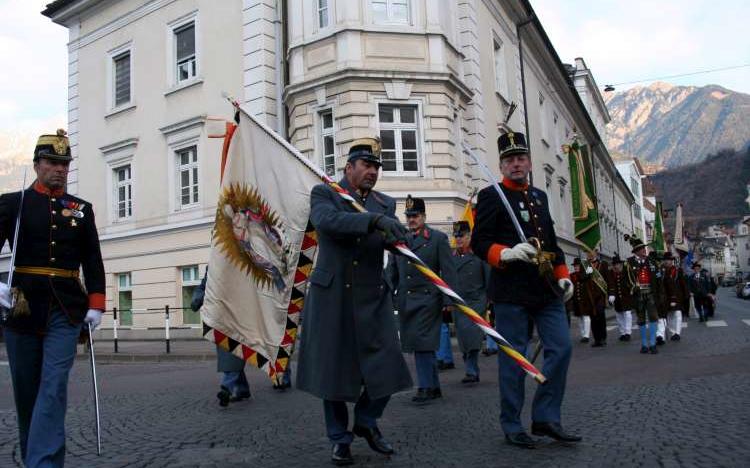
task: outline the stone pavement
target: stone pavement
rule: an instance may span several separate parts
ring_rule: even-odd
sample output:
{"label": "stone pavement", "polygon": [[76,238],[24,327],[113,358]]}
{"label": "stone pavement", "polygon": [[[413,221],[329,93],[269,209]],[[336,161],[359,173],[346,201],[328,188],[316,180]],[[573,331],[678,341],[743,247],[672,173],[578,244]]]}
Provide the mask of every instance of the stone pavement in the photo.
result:
{"label": "stone pavement", "polygon": [[[681,342],[664,345],[657,356],[640,355],[637,329],[630,343],[619,343],[611,330],[609,347],[599,349],[575,343],[563,415],[565,427],[584,436],[584,441],[574,447],[546,440],[538,450],[522,450],[504,444],[499,426],[496,362],[493,357],[481,357],[482,382],[471,388],[458,383],[463,375],[459,361],[456,369],[441,373],[444,400],[418,408],[410,403],[411,391],[393,396],[380,427],[398,451],[391,459],[374,454],[361,439],[356,440],[352,450],[359,466],[389,467],[458,466],[464,467],[679,466],[693,467],[746,466],[750,456],[750,404],[750,358],[750,312],[750,302],[734,298],[729,289],[722,289],[715,319],[726,325],[706,326],[691,319]],[[139,467],[224,467],[329,466],[329,448],[324,432],[321,402],[297,390],[275,393],[267,379],[256,370],[247,372],[255,398],[220,409],[217,403],[218,378],[213,361],[110,364],[99,366],[104,433],[102,457],[96,457],[90,380],[87,360],[77,360],[71,377],[68,420],[68,466]],[[12,393],[6,364],[0,362],[0,466],[19,466]],[[528,422],[531,394],[536,384],[529,380],[524,420]],[[570,327],[577,343],[577,326]]]}

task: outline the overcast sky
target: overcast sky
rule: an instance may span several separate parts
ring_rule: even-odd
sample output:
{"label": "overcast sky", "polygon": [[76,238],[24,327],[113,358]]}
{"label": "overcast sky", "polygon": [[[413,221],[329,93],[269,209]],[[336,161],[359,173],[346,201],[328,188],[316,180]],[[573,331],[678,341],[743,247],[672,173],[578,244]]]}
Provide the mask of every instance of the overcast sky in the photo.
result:
{"label": "overcast sky", "polygon": [[[750,36],[747,32],[750,18],[750,1],[744,0],[532,0],[532,4],[563,61],[572,62],[575,57],[582,56],[593,72],[599,86],[750,63]],[[44,17],[39,13],[50,0],[0,0],[0,57],[5,68],[0,75],[0,177],[3,171],[3,161],[27,157],[37,134],[65,126],[67,99],[67,30]],[[750,93],[750,67],[740,69],[665,80],[682,85],[718,84],[734,90]],[[618,91],[634,85],[620,85]]]}

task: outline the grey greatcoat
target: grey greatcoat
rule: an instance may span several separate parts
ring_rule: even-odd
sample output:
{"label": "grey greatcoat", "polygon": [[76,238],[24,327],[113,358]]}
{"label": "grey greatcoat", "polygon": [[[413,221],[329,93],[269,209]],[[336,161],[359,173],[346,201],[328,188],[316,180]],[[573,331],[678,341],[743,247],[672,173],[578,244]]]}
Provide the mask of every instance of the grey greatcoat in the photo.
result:
{"label": "grey greatcoat", "polygon": [[317,232],[319,247],[317,262],[310,276],[310,282],[304,307],[300,340],[297,387],[322,399],[356,402],[364,384],[371,399],[378,399],[412,387],[412,381],[399,346],[391,297],[384,280],[383,261],[385,244],[383,235],[370,227],[375,213],[395,218],[395,200],[373,190],[363,202],[344,178],[339,184],[363,204],[369,213],[359,213],[329,187],[323,184],[314,187],[311,194],[311,221]]}
{"label": "grey greatcoat", "polygon": [[[487,308],[487,294],[491,273],[490,266],[472,253],[460,254],[456,252],[453,257],[456,266],[457,280],[455,291],[468,303],[466,304],[483,317]],[[453,316],[458,341],[462,353],[481,349],[481,344],[484,338],[484,332],[461,311],[455,310]]]}
{"label": "grey greatcoat", "polygon": [[[415,266],[411,260],[403,255],[390,259],[387,272],[390,283],[396,290],[395,303],[399,318],[402,347],[404,352],[427,351],[436,351],[439,347],[443,307],[452,304],[452,300],[442,294]],[[456,274],[455,265],[453,261],[447,235],[426,225],[417,235],[411,233],[407,235],[407,246],[449,285],[454,289],[456,282]]]}

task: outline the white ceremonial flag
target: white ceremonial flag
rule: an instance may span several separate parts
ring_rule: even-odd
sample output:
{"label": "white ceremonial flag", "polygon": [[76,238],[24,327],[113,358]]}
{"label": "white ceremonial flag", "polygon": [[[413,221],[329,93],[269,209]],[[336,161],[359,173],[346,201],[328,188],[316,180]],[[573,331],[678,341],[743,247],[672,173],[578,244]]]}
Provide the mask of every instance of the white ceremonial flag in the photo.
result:
{"label": "white ceremonial flag", "polygon": [[318,176],[304,165],[280,137],[244,112],[240,112],[240,123],[231,137],[216,215],[202,315],[204,337],[276,378],[285,371],[296,335],[305,289],[317,246],[314,231],[309,227],[310,193],[313,186],[321,182]]}

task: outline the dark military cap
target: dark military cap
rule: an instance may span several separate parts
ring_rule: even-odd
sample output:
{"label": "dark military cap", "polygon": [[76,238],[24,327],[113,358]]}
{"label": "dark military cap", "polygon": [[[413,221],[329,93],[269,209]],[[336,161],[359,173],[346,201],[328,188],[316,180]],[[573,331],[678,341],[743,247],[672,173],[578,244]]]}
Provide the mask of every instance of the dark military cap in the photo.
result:
{"label": "dark military cap", "polygon": [[406,210],[405,210],[404,214],[408,216],[420,214],[426,214],[426,209],[424,199],[412,197],[409,193],[406,200],[405,205]]}
{"label": "dark military cap", "polygon": [[672,253],[668,251],[661,256],[662,261],[663,260],[673,260],[675,259]]}
{"label": "dark military cap", "polygon": [[499,156],[500,159],[517,154],[528,154],[528,147],[524,133],[514,132],[510,132],[504,133],[499,136],[497,141]]}
{"label": "dark military cap", "polygon": [[701,268],[702,266],[701,264],[697,262],[693,262],[691,266],[692,269],[697,268],[695,267]]}
{"label": "dark military cap", "polygon": [[361,138],[354,141],[349,151],[347,162],[353,163],[357,160],[364,160],[376,164],[379,168],[382,164],[381,157],[381,148],[379,140],[374,138]]}
{"label": "dark military cap", "polygon": [[612,259],[612,263],[613,265],[618,264],[622,264],[624,263],[622,259],[620,257],[618,253],[615,253]]}
{"label": "dark military cap", "polygon": [[34,152],[34,156],[33,160],[36,162],[41,158],[60,161],[70,161],[73,159],[71,153],[69,141],[67,134],[64,129],[58,129],[56,135],[41,135],[38,139]]}
{"label": "dark military cap", "polygon": [[572,265],[573,263],[574,267],[576,265],[582,265],[582,263],[581,258],[578,257],[574,258]]}
{"label": "dark military cap", "polygon": [[458,237],[471,233],[471,229],[468,221],[457,221],[453,223],[453,236]]}
{"label": "dark military cap", "polygon": [[625,235],[625,240],[626,240],[630,243],[632,248],[632,252],[634,252],[642,248],[647,246],[643,241],[636,236],[630,236],[626,234]]}

